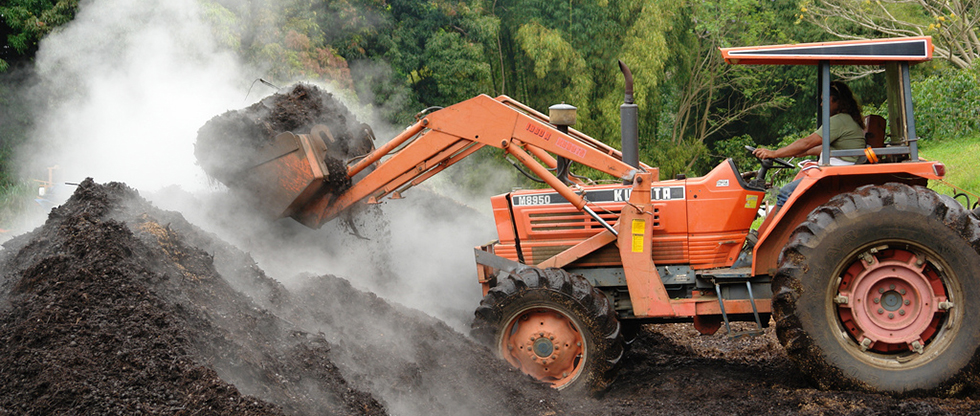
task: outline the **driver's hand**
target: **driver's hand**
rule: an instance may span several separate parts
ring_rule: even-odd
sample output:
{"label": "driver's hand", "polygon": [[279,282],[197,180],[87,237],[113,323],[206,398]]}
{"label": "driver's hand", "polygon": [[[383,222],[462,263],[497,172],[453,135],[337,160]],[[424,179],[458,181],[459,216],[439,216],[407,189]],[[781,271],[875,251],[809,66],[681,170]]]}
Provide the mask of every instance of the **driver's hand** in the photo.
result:
{"label": "driver's hand", "polygon": [[773,150],[761,148],[757,148],[753,153],[754,156],[760,159],[770,159],[775,158],[775,151]]}

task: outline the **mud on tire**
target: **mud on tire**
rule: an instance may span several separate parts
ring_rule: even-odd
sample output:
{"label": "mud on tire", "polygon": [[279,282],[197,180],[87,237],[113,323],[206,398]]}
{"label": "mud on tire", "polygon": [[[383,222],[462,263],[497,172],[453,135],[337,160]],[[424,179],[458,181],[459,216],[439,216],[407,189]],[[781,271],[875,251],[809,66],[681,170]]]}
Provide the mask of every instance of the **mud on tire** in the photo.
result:
{"label": "mud on tire", "polygon": [[623,353],[623,341],[619,323],[606,296],[590,284],[584,277],[568,273],[560,269],[542,269],[530,268],[504,278],[486,295],[477,309],[472,327],[472,335],[522,371],[561,390],[594,395],[601,393],[614,380],[618,363]]}
{"label": "mud on tire", "polygon": [[892,183],[881,186],[866,186],[838,196],[812,212],[796,230],[780,256],[779,267],[772,283],[777,337],[802,372],[821,388],[851,389],[905,395],[932,394],[951,396],[976,388],[977,353],[980,342],[980,266],[978,222],[959,203],[925,188]]}

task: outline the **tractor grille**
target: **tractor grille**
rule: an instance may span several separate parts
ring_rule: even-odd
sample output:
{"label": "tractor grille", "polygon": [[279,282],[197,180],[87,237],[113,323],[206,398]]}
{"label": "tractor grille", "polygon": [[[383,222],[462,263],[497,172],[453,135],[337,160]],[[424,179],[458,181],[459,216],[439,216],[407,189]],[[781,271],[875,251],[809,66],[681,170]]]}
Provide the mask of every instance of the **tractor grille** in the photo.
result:
{"label": "tractor grille", "polygon": [[[605,228],[601,224],[583,212],[576,211],[565,213],[533,213],[529,214],[529,233],[545,232],[549,233],[567,231],[599,231]],[[605,211],[597,212],[605,221],[614,226],[621,212],[617,211]]]}

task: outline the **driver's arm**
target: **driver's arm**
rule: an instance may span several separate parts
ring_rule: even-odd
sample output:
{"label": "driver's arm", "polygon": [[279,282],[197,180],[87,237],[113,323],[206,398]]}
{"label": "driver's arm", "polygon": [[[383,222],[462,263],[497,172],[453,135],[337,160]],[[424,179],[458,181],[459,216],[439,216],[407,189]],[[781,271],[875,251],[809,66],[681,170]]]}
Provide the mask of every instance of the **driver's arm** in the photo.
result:
{"label": "driver's arm", "polygon": [[[758,148],[752,153],[757,157],[763,159],[782,158],[809,155],[818,155],[822,146],[822,139],[820,135],[816,134],[811,135],[801,138],[786,146],[775,150]],[[817,153],[810,153],[815,151]]]}

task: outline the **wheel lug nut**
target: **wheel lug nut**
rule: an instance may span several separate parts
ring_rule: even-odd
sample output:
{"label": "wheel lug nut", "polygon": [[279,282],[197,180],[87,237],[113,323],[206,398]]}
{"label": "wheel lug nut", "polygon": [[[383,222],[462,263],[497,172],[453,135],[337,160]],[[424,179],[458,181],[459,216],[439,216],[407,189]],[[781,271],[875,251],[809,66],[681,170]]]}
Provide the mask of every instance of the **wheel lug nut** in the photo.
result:
{"label": "wheel lug nut", "polygon": [[884,312],[885,311],[881,308],[879,308],[877,312],[880,314],[883,314]]}
{"label": "wheel lug nut", "polygon": [[880,303],[880,299],[878,298],[876,298],[872,301],[876,304],[879,304]]}
{"label": "wheel lug nut", "polygon": [[894,290],[896,286],[893,284],[892,283],[889,287],[890,290]]}
{"label": "wheel lug nut", "polygon": [[893,313],[889,313],[888,316],[889,319],[893,319],[894,318],[894,314]]}
{"label": "wheel lug nut", "polygon": [[906,299],[905,301],[904,299],[904,303],[906,306],[910,305],[910,300]]}
{"label": "wheel lug nut", "polygon": [[906,312],[904,311],[906,310],[899,310],[899,315],[900,315],[904,316]]}
{"label": "wheel lug nut", "polygon": [[906,290],[904,289],[902,289],[898,292],[902,295],[905,295],[906,294]]}

